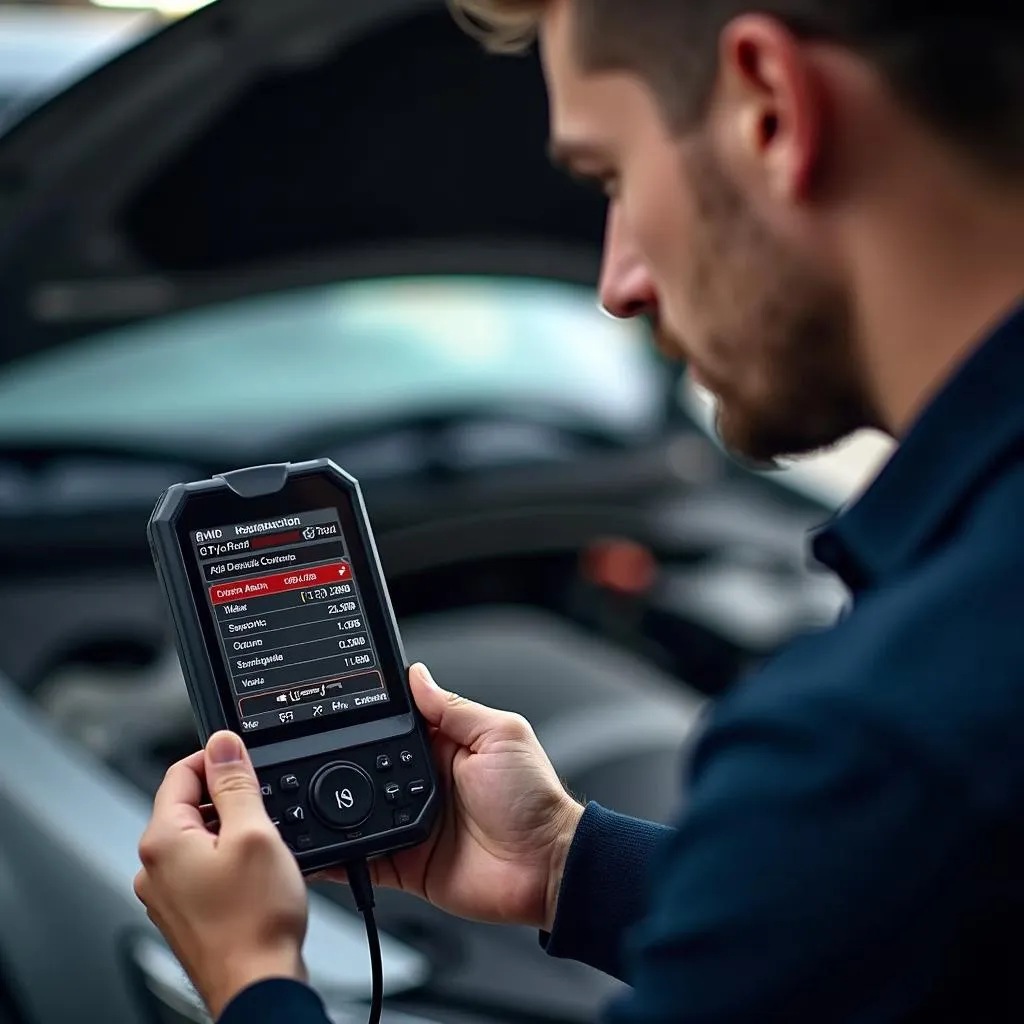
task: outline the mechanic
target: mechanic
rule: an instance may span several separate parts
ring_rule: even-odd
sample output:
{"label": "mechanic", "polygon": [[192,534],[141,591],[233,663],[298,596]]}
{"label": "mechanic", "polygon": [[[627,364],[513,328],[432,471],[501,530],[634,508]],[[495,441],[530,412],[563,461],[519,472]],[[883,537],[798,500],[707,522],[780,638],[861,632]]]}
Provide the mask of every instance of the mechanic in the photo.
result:
{"label": "mechanic", "polygon": [[[801,638],[717,703],[688,759],[688,805],[673,830],[633,820],[567,795],[527,722],[439,689],[419,665],[410,674],[417,702],[436,731],[436,755],[451,793],[444,819],[431,843],[374,865],[376,884],[409,890],[457,916],[536,927],[549,954],[583,961],[630,983],[607,1010],[608,1022],[1020,1022],[1024,1013],[1024,304],[1024,5],[996,0],[945,3],[899,0],[459,0],[460,17],[495,50],[526,45],[537,31],[551,105],[552,148],[559,161],[606,188],[610,203],[600,296],[610,314],[652,317],[663,345],[687,361],[697,381],[717,397],[717,431],[734,454],[759,464],[826,446],[863,426],[884,429],[901,444],[874,484],[811,539],[814,556],[846,582],[853,600],[837,625]],[[294,861],[268,818],[238,737],[221,732],[199,753],[168,771],[143,842],[136,889],[210,1008],[226,1024],[325,1021],[321,1000],[304,982],[305,888]],[[222,824],[218,839],[206,832],[197,808],[204,772]]]}

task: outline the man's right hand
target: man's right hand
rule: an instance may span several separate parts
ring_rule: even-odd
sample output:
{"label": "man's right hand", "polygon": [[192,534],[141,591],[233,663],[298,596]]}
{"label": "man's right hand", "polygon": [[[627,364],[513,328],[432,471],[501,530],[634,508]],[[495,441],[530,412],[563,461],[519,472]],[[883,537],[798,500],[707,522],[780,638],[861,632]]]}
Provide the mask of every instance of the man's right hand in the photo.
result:
{"label": "man's right hand", "polygon": [[[445,797],[443,813],[432,837],[421,846],[370,862],[374,885],[405,890],[456,916],[491,923],[521,924],[550,931],[567,853],[584,808],[565,791],[529,723],[521,716],[476,704],[439,688],[423,665],[415,665],[409,673],[413,695],[430,728],[434,755]],[[326,877],[343,882],[344,872],[326,872]]]}

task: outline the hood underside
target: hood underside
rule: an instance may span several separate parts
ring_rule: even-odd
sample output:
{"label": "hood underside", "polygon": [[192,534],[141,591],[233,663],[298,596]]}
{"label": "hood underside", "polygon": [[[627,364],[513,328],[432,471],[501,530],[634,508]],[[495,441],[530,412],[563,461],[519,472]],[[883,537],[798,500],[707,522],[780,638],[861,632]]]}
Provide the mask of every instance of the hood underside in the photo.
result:
{"label": "hood underside", "polygon": [[161,31],[29,115],[0,141],[0,361],[8,361],[126,322],[254,293],[312,283],[399,274],[504,273],[592,283],[596,276],[604,218],[604,201],[563,178],[546,158],[547,106],[538,59],[490,56],[461,32],[440,0],[219,0]]}

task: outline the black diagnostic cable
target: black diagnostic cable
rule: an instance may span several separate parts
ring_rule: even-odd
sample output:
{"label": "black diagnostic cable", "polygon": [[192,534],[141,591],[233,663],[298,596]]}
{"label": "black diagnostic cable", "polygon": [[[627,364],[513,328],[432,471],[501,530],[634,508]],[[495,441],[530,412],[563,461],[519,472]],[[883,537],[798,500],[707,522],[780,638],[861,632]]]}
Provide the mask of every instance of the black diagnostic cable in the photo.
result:
{"label": "black diagnostic cable", "polygon": [[380,940],[374,912],[375,899],[367,862],[363,858],[346,864],[345,868],[349,884],[354,896],[356,906],[363,917],[365,925],[371,965],[371,1002],[368,1024],[379,1024],[382,1011],[383,989],[383,972]]}

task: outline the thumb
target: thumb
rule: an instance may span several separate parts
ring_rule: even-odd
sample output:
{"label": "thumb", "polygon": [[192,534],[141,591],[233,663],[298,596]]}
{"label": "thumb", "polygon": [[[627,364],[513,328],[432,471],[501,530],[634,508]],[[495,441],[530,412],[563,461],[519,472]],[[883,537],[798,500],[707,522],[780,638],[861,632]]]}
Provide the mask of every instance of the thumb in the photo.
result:
{"label": "thumb", "polygon": [[417,706],[429,724],[438,729],[441,734],[463,747],[471,747],[487,732],[497,726],[504,715],[501,711],[492,709],[440,688],[424,664],[415,664],[410,670],[410,684]]}
{"label": "thumb", "polygon": [[257,777],[241,738],[232,732],[220,731],[211,736],[205,748],[206,774],[207,787],[219,819],[221,835],[255,823],[267,817]]}

